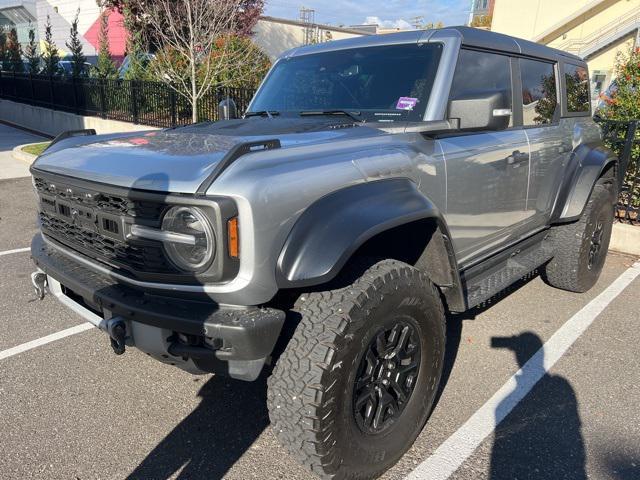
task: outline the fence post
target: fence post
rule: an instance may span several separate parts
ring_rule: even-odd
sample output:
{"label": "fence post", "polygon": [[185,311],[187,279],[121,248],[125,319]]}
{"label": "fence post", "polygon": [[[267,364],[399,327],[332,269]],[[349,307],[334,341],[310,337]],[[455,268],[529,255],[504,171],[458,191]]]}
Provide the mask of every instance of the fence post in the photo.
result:
{"label": "fence post", "polygon": [[[619,180],[619,187],[618,191],[621,191],[633,151],[634,144],[636,143],[635,137],[637,130],[639,121],[630,121],[628,127],[624,148],[620,159],[620,163],[619,167],[620,171]],[[630,213],[633,203],[633,199],[640,174],[638,170],[640,166],[636,164],[636,169],[628,191],[628,196],[625,211],[624,219],[632,223]],[[640,162],[640,159],[636,159],[636,162]],[[640,218],[636,217],[636,221],[640,219]]]}
{"label": "fence post", "polygon": [[129,80],[130,93],[131,103],[131,111],[134,125],[139,123],[138,103],[137,100],[137,94],[138,86],[136,80]]}
{"label": "fence post", "polygon": [[177,125],[177,108],[175,91],[171,88],[169,89],[170,99],[171,123],[171,127],[176,127]]}
{"label": "fence post", "polygon": [[49,102],[49,106],[51,109],[55,109],[54,100],[54,92],[53,79],[53,75],[49,74],[49,95],[50,93]]}
{"label": "fence post", "polygon": [[35,105],[36,103],[35,96],[35,92],[33,82],[33,75],[31,71],[29,73],[30,95],[31,93],[31,105]]}
{"label": "fence post", "polygon": [[625,137],[625,142],[622,154],[620,158],[618,186],[619,190],[622,185],[627,171],[635,140],[636,133],[638,125],[638,121],[630,121],[628,124],[627,133]]}
{"label": "fence post", "polygon": [[71,82],[73,97],[73,109],[76,114],[79,114],[78,102],[76,90],[76,77],[75,75],[71,77]]}
{"label": "fence post", "polygon": [[103,119],[107,119],[106,112],[106,98],[104,85],[106,81],[107,80],[103,78],[99,79],[99,85],[100,107],[100,114]]}
{"label": "fence post", "polygon": [[3,81],[2,77],[3,73],[1,66],[0,64],[0,98],[4,98]]}

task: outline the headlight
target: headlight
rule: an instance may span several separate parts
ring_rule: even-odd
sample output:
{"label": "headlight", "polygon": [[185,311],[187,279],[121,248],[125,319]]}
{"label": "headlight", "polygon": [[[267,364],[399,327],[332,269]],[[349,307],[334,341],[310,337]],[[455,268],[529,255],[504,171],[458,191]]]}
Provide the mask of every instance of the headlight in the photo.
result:
{"label": "headlight", "polygon": [[[168,234],[163,244],[169,257],[180,269],[188,271],[199,271],[211,261],[214,255],[215,247],[215,237],[211,226],[205,215],[199,208],[178,206],[170,209],[165,215],[162,222],[162,231]],[[176,234],[171,241],[172,234]]]}

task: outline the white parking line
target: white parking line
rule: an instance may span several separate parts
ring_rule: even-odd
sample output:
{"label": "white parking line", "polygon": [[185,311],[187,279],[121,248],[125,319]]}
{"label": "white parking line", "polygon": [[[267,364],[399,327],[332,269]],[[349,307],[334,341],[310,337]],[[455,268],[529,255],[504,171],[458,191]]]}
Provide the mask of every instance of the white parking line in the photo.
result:
{"label": "white parking line", "polygon": [[91,323],[84,323],[79,325],[72,327],[66,329],[46,336],[2,351],[0,351],[0,360],[16,355],[35,348],[52,342],[63,338],[83,332],[87,330],[95,328]]}
{"label": "white parking line", "polygon": [[12,254],[17,253],[21,253],[25,252],[30,251],[30,247],[25,247],[27,248],[22,248],[9,250],[5,251],[0,251],[0,256]]}
{"label": "white parking line", "polygon": [[595,319],[630,283],[640,275],[640,261],[623,273],[607,288],[572,317],[529,359],[525,365],[508,380],[470,419],[442,444],[437,448],[435,452],[406,477],[406,480],[446,480],[456,471],[481,443],[530,391],[592,323]]}

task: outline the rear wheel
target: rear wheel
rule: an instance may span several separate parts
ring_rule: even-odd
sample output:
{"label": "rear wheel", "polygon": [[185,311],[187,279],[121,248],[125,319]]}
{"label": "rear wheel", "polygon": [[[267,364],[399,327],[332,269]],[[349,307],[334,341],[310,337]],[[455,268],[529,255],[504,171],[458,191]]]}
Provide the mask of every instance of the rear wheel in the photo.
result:
{"label": "rear wheel", "polygon": [[555,252],[553,259],[545,267],[544,278],[550,285],[562,289],[575,292],[585,292],[594,286],[599,277],[605,262],[611,236],[614,214],[615,185],[612,177],[603,177],[596,183],[580,220],[574,223],[552,228],[550,239]]}
{"label": "rear wheel", "polygon": [[386,259],[370,267],[348,287],[302,295],[293,309],[300,315],[300,323],[269,380],[268,398],[270,415],[275,432],[281,443],[302,463],[322,478],[347,479],[363,479],[374,478],[396,463],[412,444],[424,425],[431,410],[442,371],[445,341],[445,317],[438,291],[425,275],[407,264]]}

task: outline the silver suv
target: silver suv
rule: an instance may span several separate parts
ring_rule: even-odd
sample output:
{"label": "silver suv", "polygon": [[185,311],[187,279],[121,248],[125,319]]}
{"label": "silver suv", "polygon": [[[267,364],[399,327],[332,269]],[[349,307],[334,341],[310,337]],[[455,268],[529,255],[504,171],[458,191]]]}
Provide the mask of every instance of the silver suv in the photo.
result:
{"label": "silver suv", "polygon": [[268,404],[275,433],[292,454],[323,478],[375,478],[396,462],[420,433],[432,408],[442,372],[445,343],[445,312],[462,312],[479,305],[537,268],[551,286],[582,293],[594,285],[605,262],[619,180],[618,158],[601,144],[601,133],[591,117],[587,65],[578,57],[525,41],[485,31],[461,27],[350,39],[294,49],[277,60],[243,118],[145,133],[94,136],[92,131],[69,132],[58,139],[31,167],[40,204],[41,233],[33,239],[34,285],[43,294],[47,291],[109,335],[116,354],[134,346],[162,362],[196,373],[212,372],[247,381],[268,374]]}

